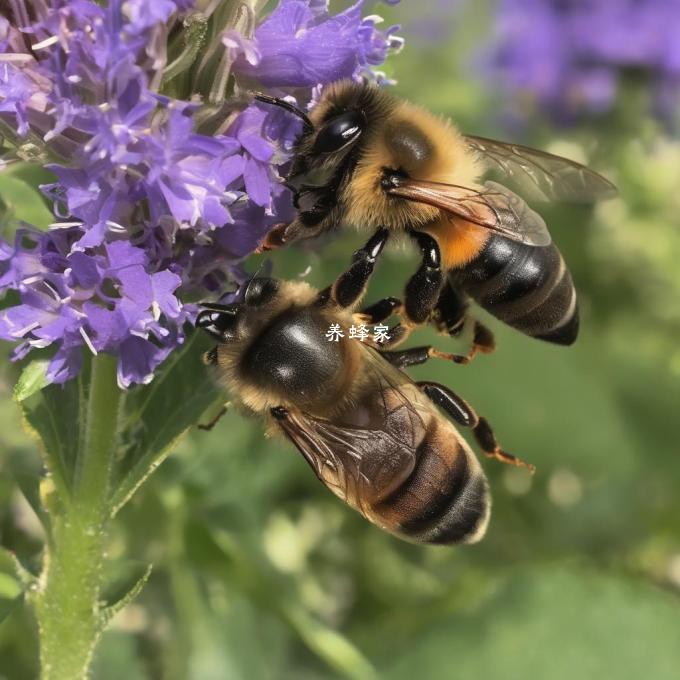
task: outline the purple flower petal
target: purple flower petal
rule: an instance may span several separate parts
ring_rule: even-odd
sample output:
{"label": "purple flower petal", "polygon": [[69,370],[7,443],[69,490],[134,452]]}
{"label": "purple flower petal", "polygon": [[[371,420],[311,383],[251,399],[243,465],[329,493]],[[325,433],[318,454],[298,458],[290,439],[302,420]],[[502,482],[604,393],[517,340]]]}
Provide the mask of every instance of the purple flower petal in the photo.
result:
{"label": "purple flower petal", "polygon": [[126,336],[129,329],[124,318],[118,310],[109,310],[96,304],[88,302],[83,306],[83,310],[86,316],[88,328],[92,335],[93,343],[97,351],[110,350],[114,349]]}
{"label": "purple flower petal", "polygon": [[50,361],[46,373],[46,377],[49,382],[57,384],[62,384],[77,376],[80,371],[82,363],[82,348],[77,346],[72,346],[68,347],[62,346],[57,351]]}
{"label": "purple flower petal", "polygon": [[252,202],[259,206],[267,206],[270,201],[271,184],[267,165],[258,161],[254,158],[248,157],[246,160],[244,175],[246,190]]}
{"label": "purple flower petal", "polygon": [[152,380],[155,369],[167,356],[171,348],[167,347],[159,347],[147,340],[133,336],[125,340],[119,347],[119,357],[117,373],[118,384],[121,389],[126,389],[133,384],[147,384]]}
{"label": "purple flower petal", "polygon": [[95,259],[91,256],[87,255],[82,252],[74,252],[67,258],[71,269],[72,287],[81,287],[87,289],[92,288],[99,283],[101,277],[100,272]]}

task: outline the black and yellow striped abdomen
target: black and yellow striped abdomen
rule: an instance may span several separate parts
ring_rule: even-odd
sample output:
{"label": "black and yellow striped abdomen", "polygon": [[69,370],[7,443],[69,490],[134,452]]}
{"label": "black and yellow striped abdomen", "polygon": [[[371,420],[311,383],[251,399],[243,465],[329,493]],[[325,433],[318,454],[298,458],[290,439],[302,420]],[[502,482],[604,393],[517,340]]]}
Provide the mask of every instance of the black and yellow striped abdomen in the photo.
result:
{"label": "black and yellow striped abdomen", "polygon": [[570,345],[577,339],[579,324],[577,300],[572,278],[559,251],[554,244],[542,247],[531,246],[496,235],[492,235],[479,253],[469,262],[460,268],[451,270],[449,274],[450,283],[458,290],[462,291],[495,317],[514,328],[532,337],[563,345]]}
{"label": "black and yellow striped abdomen", "polygon": [[414,542],[445,545],[476,542],[484,535],[489,519],[491,502],[487,480],[476,458],[465,442],[457,433],[450,424],[437,414],[430,418],[425,438],[415,450],[415,465],[409,476],[400,483],[389,495],[373,505],[367,515],[373,522]]}

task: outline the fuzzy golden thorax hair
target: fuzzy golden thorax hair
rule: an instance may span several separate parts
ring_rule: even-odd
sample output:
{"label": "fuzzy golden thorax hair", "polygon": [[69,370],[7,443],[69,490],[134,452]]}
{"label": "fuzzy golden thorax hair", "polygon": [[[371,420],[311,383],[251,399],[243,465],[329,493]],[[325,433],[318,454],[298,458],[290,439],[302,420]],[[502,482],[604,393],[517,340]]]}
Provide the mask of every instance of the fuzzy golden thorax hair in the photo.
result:
{"label": "fuzzy golden thorax hair", "polygon": [[[356,320],[351,309],[316,305],[318,291],[305,282],[281,281],[276,294],[267,304],[250,309],[246,307],[241,310],[237,333],[233,340],[217,345],[217,368],[220,381],[233,398],[234,402],[253,412],[268,415],[269,409],[280,406],[292,409],[301,409],[318,416],[329,416],[351,407],[364,387],[360,372],[362,349],[358,342],[345,337],[341,340],[342,358],[337,384],[328,384],[323,397],[312,403],[303,401],[299,395],[274,389],[267,389],[253,383],[242,368],[242,362],[252,344],[270,325],[288,314],[292,314],[304,308],[310,308],[313,314],[318,315],[322,329],[336,323],[346,331]],[[324,337],[320,337],[319,342],[328,342]]]}
{"label": "fuzzy golden thorax hair", "polygon": [[[437,220],[442,214],[438,208],[387,195],[380,185],[385,171],[400,172],[412,178],[475,187],[482,171],[478,160],[456,128],[449,121],[390,94],[374,85],[340,81],[325,88],[319,101],[309,115],[317,130],[334,117],[350,111],[360,111],[365,119],[365,128],[355,144],[338,152],[321,155],[312,153],[316,132],[310,131],[301,136],[295,152],[301,160],[298,168],[342,168],[344,175],[338,187],[337,197],[342,217],[347,222],[368,229],[384,226],[397,230],[418,227]],[[337,211],[332,217],[337,221]]]}

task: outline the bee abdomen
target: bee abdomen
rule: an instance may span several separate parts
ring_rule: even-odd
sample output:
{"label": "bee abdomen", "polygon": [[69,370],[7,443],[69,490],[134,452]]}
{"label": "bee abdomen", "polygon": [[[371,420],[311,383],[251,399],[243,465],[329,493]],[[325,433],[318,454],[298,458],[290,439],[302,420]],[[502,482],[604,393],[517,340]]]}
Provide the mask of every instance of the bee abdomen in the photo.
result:
{"label": "bee abdomen", "polygon": [[558,249],[553,244],[543,247],[534,247],[494,235],[487,242],[481,253],[471,262],[459,270],[453,270],[450,275],[452,283],[462,289],[480,305],[500,320],[530,336],[565,345],[573,344],[578,334],[578,312],[576,294],[571,276]]}
{"label": "bee abdomen", "polygon": [[473,454],[469,453],[457,439],[452,440],[450,435],[430,436],[418,447],[417,464],[409,477],[397,490],[373,509],[384,517],[390,517],[393,531],[419,543],[443,544],[470,543],[481,539],[485,531],[490,511],[490,499],[487,482]]}

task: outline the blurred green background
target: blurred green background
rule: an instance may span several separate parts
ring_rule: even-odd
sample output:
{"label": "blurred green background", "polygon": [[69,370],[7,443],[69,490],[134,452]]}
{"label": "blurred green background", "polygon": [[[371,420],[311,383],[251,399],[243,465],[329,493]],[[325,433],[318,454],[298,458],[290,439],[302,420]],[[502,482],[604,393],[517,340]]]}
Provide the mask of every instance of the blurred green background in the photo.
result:
{"label": "blurred green background", "polygon": [[[96,680],[157,678],[236,679],[404,678],[457,679],[677,678],[680,667],[680,267],[680,143],[644,112],[644,82],[637,81],[622,89],[616,108],[605,117],[562,129],[534,114],[522,141],[588,161],[619,185],[621,198],[594,208],[551,206],[541,208],[575,278],[581,301],[582,333],[574,348],[553,347],[506,329],[480,312],[497,335],[498,351],[465,367],[437,363],[411,370],[415,378],[434,378],[454,388],[490,420],[503,446],[537,465],[536,475],[484,460],[495,503],[490,528],[482,544],[454,549],[411,546],[379,531],[343,505],[320,484],[290,445],[265,439],[259,422],[230,411],[211,433],[192,432],[118,519],[107,553],[118,575],[131,577],[150,561],[155,569],[141,596],[118,617],[100,645],[93,675]],[[503,138],[512,134],[499,127],[497,114],[505,104],[492,84],[470,69],[480,42],[489,39],[490,3],[468,4],[450,14],[443,3],[432,0],[379,11],[404,25],[407,48],[390,62],[399,94],[455,119],[465,131]],[[24,556],[38,555],[42,540],[40,525],[20,491],[40,466],[32,443],[23,433],[6,369],[0,418],[0,543]],[[342,270],[363,236],[349,233],[323,246],[273,254],[275,275],[295,278],[311,265],[308,281],[324,287]],[[34,623],[29,611],[18,607],[0,626],[0,677],[23,679],[37,675]],[[398,292],[417,263],[414,253],[390,252],[378,269],[368,299]],[[3,209],[28,218],[43,207],[24,199],[16,175],[0,176]],[[415,341],[454,351],[466,347],[425,330]],[[436,41],[429,41],[421,20],[428,7],[441,29]],[[14,583],[0,574],[0,598],[11,596]]]}

